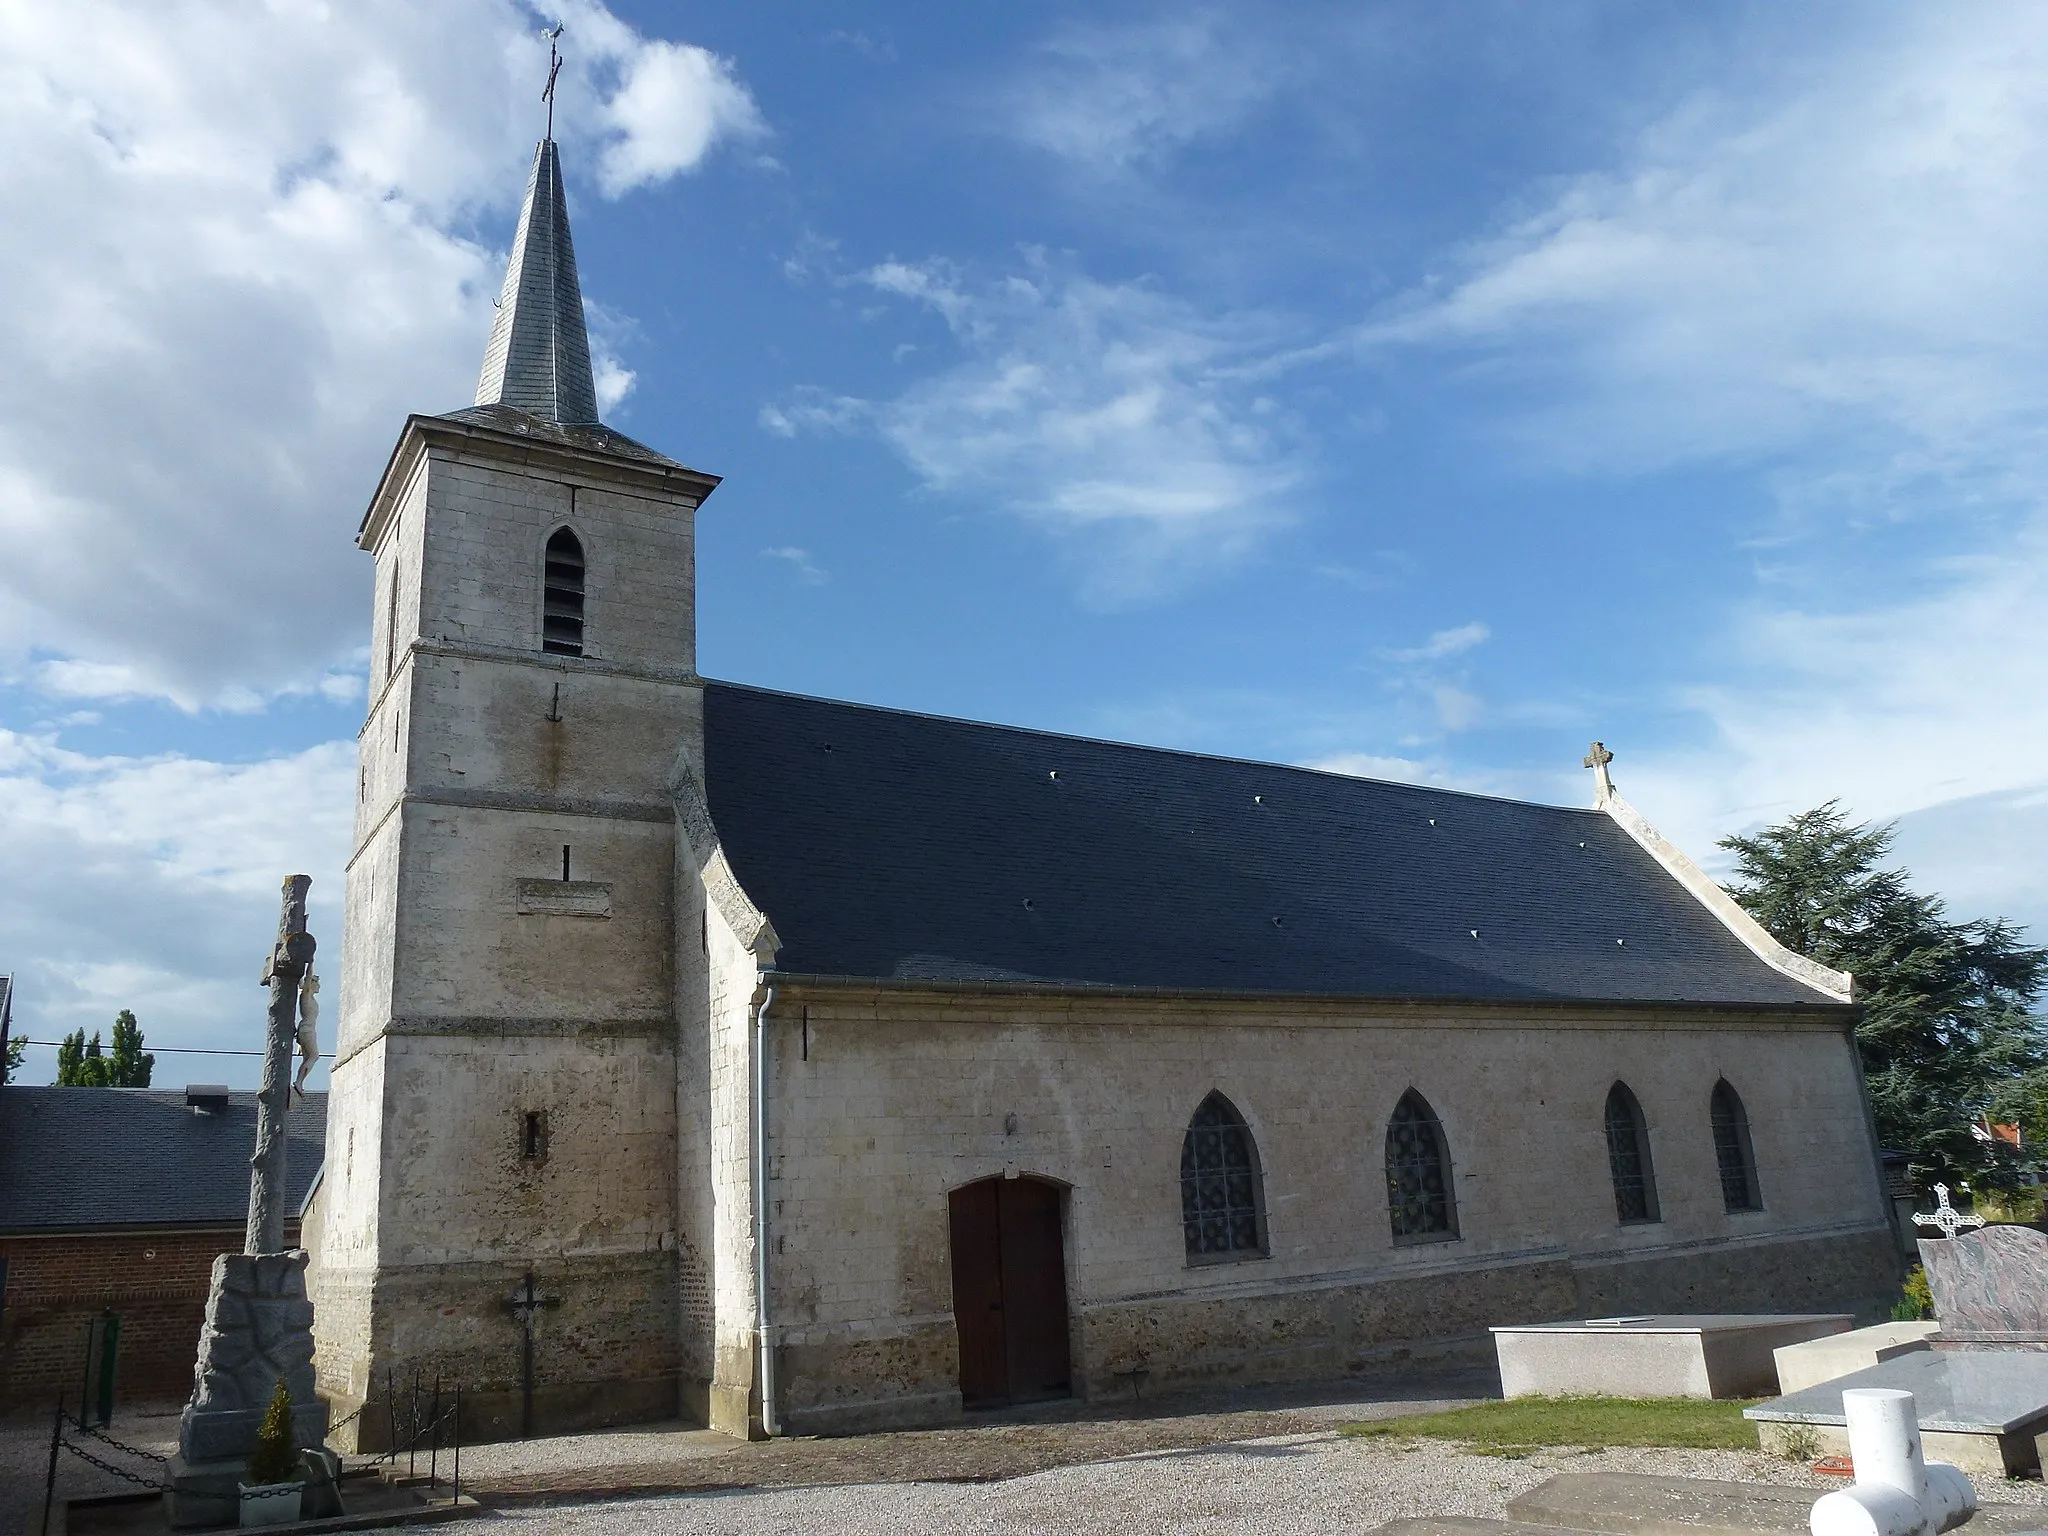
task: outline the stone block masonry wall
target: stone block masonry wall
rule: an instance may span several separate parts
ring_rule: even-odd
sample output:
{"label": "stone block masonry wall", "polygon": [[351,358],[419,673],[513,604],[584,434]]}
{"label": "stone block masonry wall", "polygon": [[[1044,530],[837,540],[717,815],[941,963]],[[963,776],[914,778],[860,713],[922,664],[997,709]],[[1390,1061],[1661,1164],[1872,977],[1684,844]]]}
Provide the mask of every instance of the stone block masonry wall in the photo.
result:
{"label": "stone block masonry wall", "polygon": [[[798,1432],[941,1418],[958,1411],[947,1192],[1009,1172],[1062,1185],[1075,1390],[1092,1398],[1130,1389],[1119,1373],[1142,1367],[1149,1383],[1283,1380],[1341,1373],[1414,1352],[1483,1348],[1488,1325],[1625,1310],[1852,1310],[1873,1315],[1897,1281],[1859,1084],[1836,1015],[1227,1001],[838,988],[787,982],[776,1008],[773,1090],[774,1319],[782,1331],[789,1428]],[[1179,1156],[1189,1117],[1212,1089],[1227,1094],[1253,1133],[1262,1180],[1267,1249],[1232,1262],[1189,1264],[1180,1221]],[[1422,1093],[1442,1123],[1457,1211],[1455,1236],[1397,1242],[1389,1224],[1384,1164],[1388,1118],[1408,1088]],[[1634,1090],[1648,1123],[1661,1220],[1623,1226],[1616,1216],[1602,1111],[1617,1078]],[[1724,1076],[1745,1099],[1765,1208],[1725,1211],[1709,1119],[1709,1094]]]}
{"label": "stone block masonry wall", "polygon": [[[60,1394],[74,1399],[81,1388],[87,1326],[92,1317],[109,1308],[124,1318],[116,1397],[123,1403],[173,1403],[189,1395],[212,1265],[217,1254],[240,1251],[244,1233],[235,1229],[0,1238],[0,1257],[7,1265],[6,1294],[0,1298],[0,1404],[48,1404]],[[297,1242],[296,1226],[287,1226],[287,1242]]]}

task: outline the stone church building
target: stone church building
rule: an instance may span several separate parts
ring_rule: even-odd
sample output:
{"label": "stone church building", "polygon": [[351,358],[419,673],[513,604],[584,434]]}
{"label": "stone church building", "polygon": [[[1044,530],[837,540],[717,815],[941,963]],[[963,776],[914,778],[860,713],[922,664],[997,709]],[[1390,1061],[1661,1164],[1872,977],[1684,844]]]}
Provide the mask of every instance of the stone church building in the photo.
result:
{"label": "stone church building", "polygon": [[719,482],[600,423],[556,148],[540,144],[474,406],[407,420],[357,536],[375,562],[370,704],[363,729],[325,1170],[309,1217],[320,1377],[338,1418],[415,1368],[463,1385],[475,1434],[563,1429],[686,1414],[738,1435],[943,1423],[982,1405],[1328,1375],[1485,1348],[1487,1325],[1631,1311],[1880,1310],[1896,1282],[1896,1256],[1854,1044],[1851,979],[1785,952],[1614,792],[1596,747],[1594,810],[1568,809],[799,697],[698,675],[693,524]]}

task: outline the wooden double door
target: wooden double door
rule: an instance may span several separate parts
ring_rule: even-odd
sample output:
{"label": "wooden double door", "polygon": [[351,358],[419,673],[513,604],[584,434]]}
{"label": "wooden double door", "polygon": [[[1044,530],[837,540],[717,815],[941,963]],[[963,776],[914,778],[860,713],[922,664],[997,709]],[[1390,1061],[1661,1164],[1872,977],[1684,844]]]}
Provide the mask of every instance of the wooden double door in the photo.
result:
{"label": "wooden double door", "polygon": [[960,1346],[960,1384],[965,1408],[989,1407],[1069,1396],[1071,1385],[1061,1186],[1021,1177],[986,1179],[954,1191],[949,1196],[954,1310]]}

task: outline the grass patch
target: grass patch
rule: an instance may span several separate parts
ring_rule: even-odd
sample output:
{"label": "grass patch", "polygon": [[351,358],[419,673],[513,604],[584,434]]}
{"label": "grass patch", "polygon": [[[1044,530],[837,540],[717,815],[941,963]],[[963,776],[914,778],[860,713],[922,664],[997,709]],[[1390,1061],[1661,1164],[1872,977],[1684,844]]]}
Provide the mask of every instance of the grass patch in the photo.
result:
{"label": "grass patch", "polygon": [[1539,1447],[1566,1446],[1598,1450],[1613,1447],[1652,1447],[1755,1450],[1760,1446],[1755,1425],[1741,1416],[1751,1402],[1689,1399],[1635,1399],[1577,1396],[1517,1398],[1435,1413],[1342,1424],[1340,1434],[1364,1438],[1428,1438],[1464,1442],[1482,1454],[1518,1458]]}

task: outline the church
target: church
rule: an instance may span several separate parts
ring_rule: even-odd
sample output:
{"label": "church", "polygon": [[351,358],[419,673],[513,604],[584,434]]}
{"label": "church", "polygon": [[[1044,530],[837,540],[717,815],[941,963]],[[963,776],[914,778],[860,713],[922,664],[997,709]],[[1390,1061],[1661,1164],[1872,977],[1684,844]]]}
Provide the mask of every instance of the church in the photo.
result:
{"label": "church", "polygon": [[[694,519],[720,482],[600,422],[557,146],[538,146],[474,406],[407,420],[357,533],[376,578],[324,1172],[306,1215],[320,1382],[338,1420],[418,1371],[461,1389],[473,1439],[685,1416],[739,1436],[956,1423],[965,1412],[1056,1397],[1110,1400],[1194,1385],[1315,1379],[1489,1351],[1488,1326],[1614,1313],[1846,1310],[1882,1316],[1900,1267],[1854,1040],[1853,979],[1787,952],[1616,793],[1596,743],[1592,809],[1571,809],[829,701],[701,677],[694,642]],[[373,1410],[341,1431],[364,1446],[386,1431]]]}

